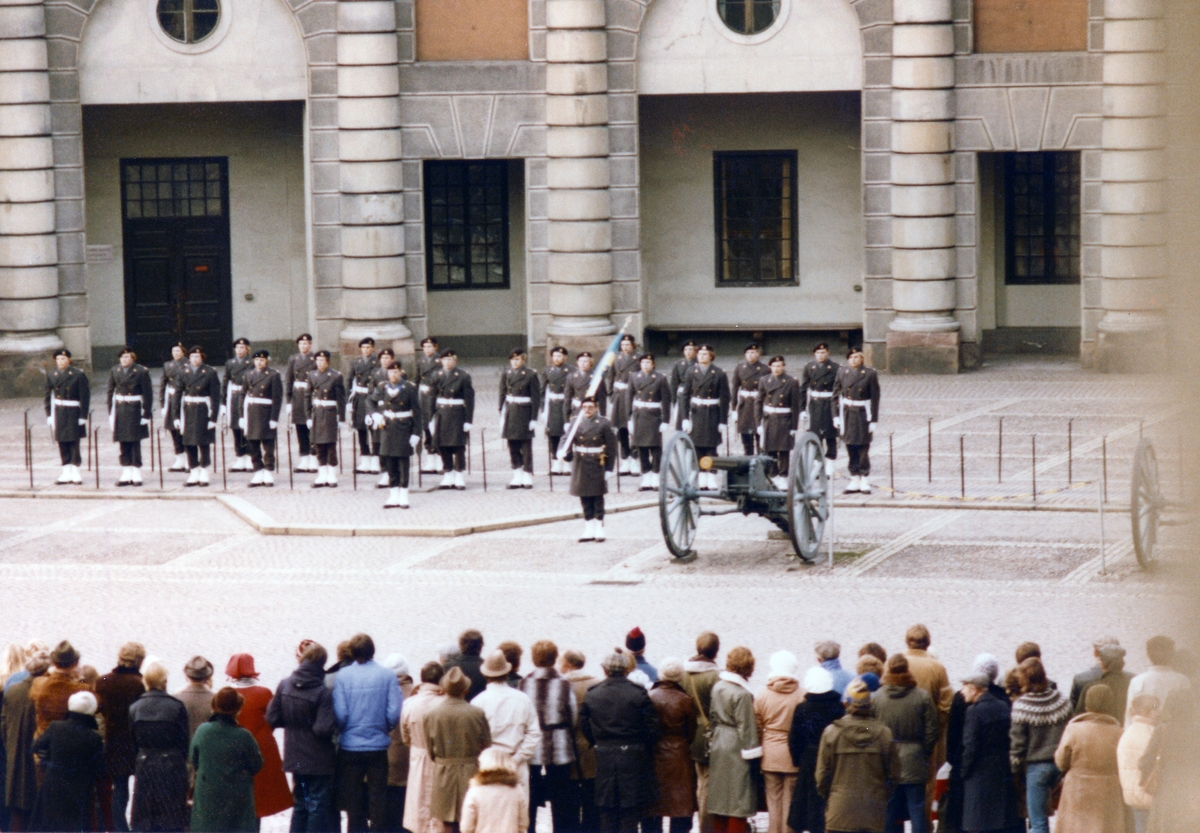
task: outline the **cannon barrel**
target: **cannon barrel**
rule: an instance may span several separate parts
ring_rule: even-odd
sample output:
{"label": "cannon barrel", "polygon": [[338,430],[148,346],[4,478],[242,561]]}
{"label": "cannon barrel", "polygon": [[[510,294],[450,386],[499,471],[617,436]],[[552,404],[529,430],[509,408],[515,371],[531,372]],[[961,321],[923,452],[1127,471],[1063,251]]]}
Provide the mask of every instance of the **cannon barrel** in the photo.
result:
{"label": "cannon barrel", "polygon": [[[729,471],[735,471],[744,473],[749,470],[751,461],[756,458],[745,456],[710,456],[703,459],[700,463],[701,469],[709,469]],[[705,465],[704,460],[709,461],[709,465]]]}

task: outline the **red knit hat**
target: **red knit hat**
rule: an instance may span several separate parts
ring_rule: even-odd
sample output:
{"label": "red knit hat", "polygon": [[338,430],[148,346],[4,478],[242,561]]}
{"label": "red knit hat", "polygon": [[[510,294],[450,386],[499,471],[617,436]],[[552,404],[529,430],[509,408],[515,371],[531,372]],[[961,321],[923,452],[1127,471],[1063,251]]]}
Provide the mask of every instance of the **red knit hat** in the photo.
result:
{"label": "red knit hat", "polygon": [[255,668],[254,659],[251,654],[240,653],[232,656],[227,664],[225,673],[227,677],[234,679],[247,678],[257,678],[259,675]]}
{"label": "red knit hat", "polygon": [[627,635],[625,641],[625,645],[628,650],[635,652],[640,652],[644,650],[646,643],[645,637],[640,628],[635,626]]}

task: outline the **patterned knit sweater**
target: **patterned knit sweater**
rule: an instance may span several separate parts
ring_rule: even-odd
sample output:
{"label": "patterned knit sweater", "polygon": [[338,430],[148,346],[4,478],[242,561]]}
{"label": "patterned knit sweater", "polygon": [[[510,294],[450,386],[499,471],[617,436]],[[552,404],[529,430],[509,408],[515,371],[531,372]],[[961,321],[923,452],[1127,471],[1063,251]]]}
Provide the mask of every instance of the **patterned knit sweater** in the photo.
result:
{"label": "patterned knit sweater", "polygon": [[1070,700],[1055,688],[1041,692],[1024,694],[1013,703],[1011,711],[1010,756],[1013,770],[1017,772],[1023,764],[1047,761],[1052,761],[1063,732],[1071,716]]}

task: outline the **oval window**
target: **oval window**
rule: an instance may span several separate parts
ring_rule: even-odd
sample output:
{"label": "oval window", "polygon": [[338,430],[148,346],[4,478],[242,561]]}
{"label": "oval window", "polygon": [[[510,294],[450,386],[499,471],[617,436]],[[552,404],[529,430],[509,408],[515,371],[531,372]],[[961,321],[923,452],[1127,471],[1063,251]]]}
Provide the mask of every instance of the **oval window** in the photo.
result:
{"label": "oval window", "polygon": [[157,14],[161,28],[172,39],[182,43],[196,43],[206,39],[216,28],[220,13],[219,0],[157,0]]}
{"label": "oval window", "polygon": [[774,23],[780,12],[780,0],[717,0],[717,6],[720,17],[733,32],[744,35],[752,35],[764,31]]}

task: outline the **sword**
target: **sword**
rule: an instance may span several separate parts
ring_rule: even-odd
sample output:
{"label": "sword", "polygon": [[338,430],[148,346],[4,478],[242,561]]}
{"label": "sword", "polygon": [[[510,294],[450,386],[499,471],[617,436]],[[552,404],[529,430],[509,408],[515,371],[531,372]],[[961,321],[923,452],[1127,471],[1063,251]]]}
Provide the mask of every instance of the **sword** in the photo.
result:
{"label": "sword", "polygon": [[[632,316],[628,316],[612,340],[601,360],[594,372],[585,396],[593,397],[603,381],[604,372],[614,363],[621,339],[632,322]],[[582,407],[573,421],[561,444],[557,455],[559,459],[564,459],[573,444],[573,439],[578,430],[579,425],[582,418]]]}

